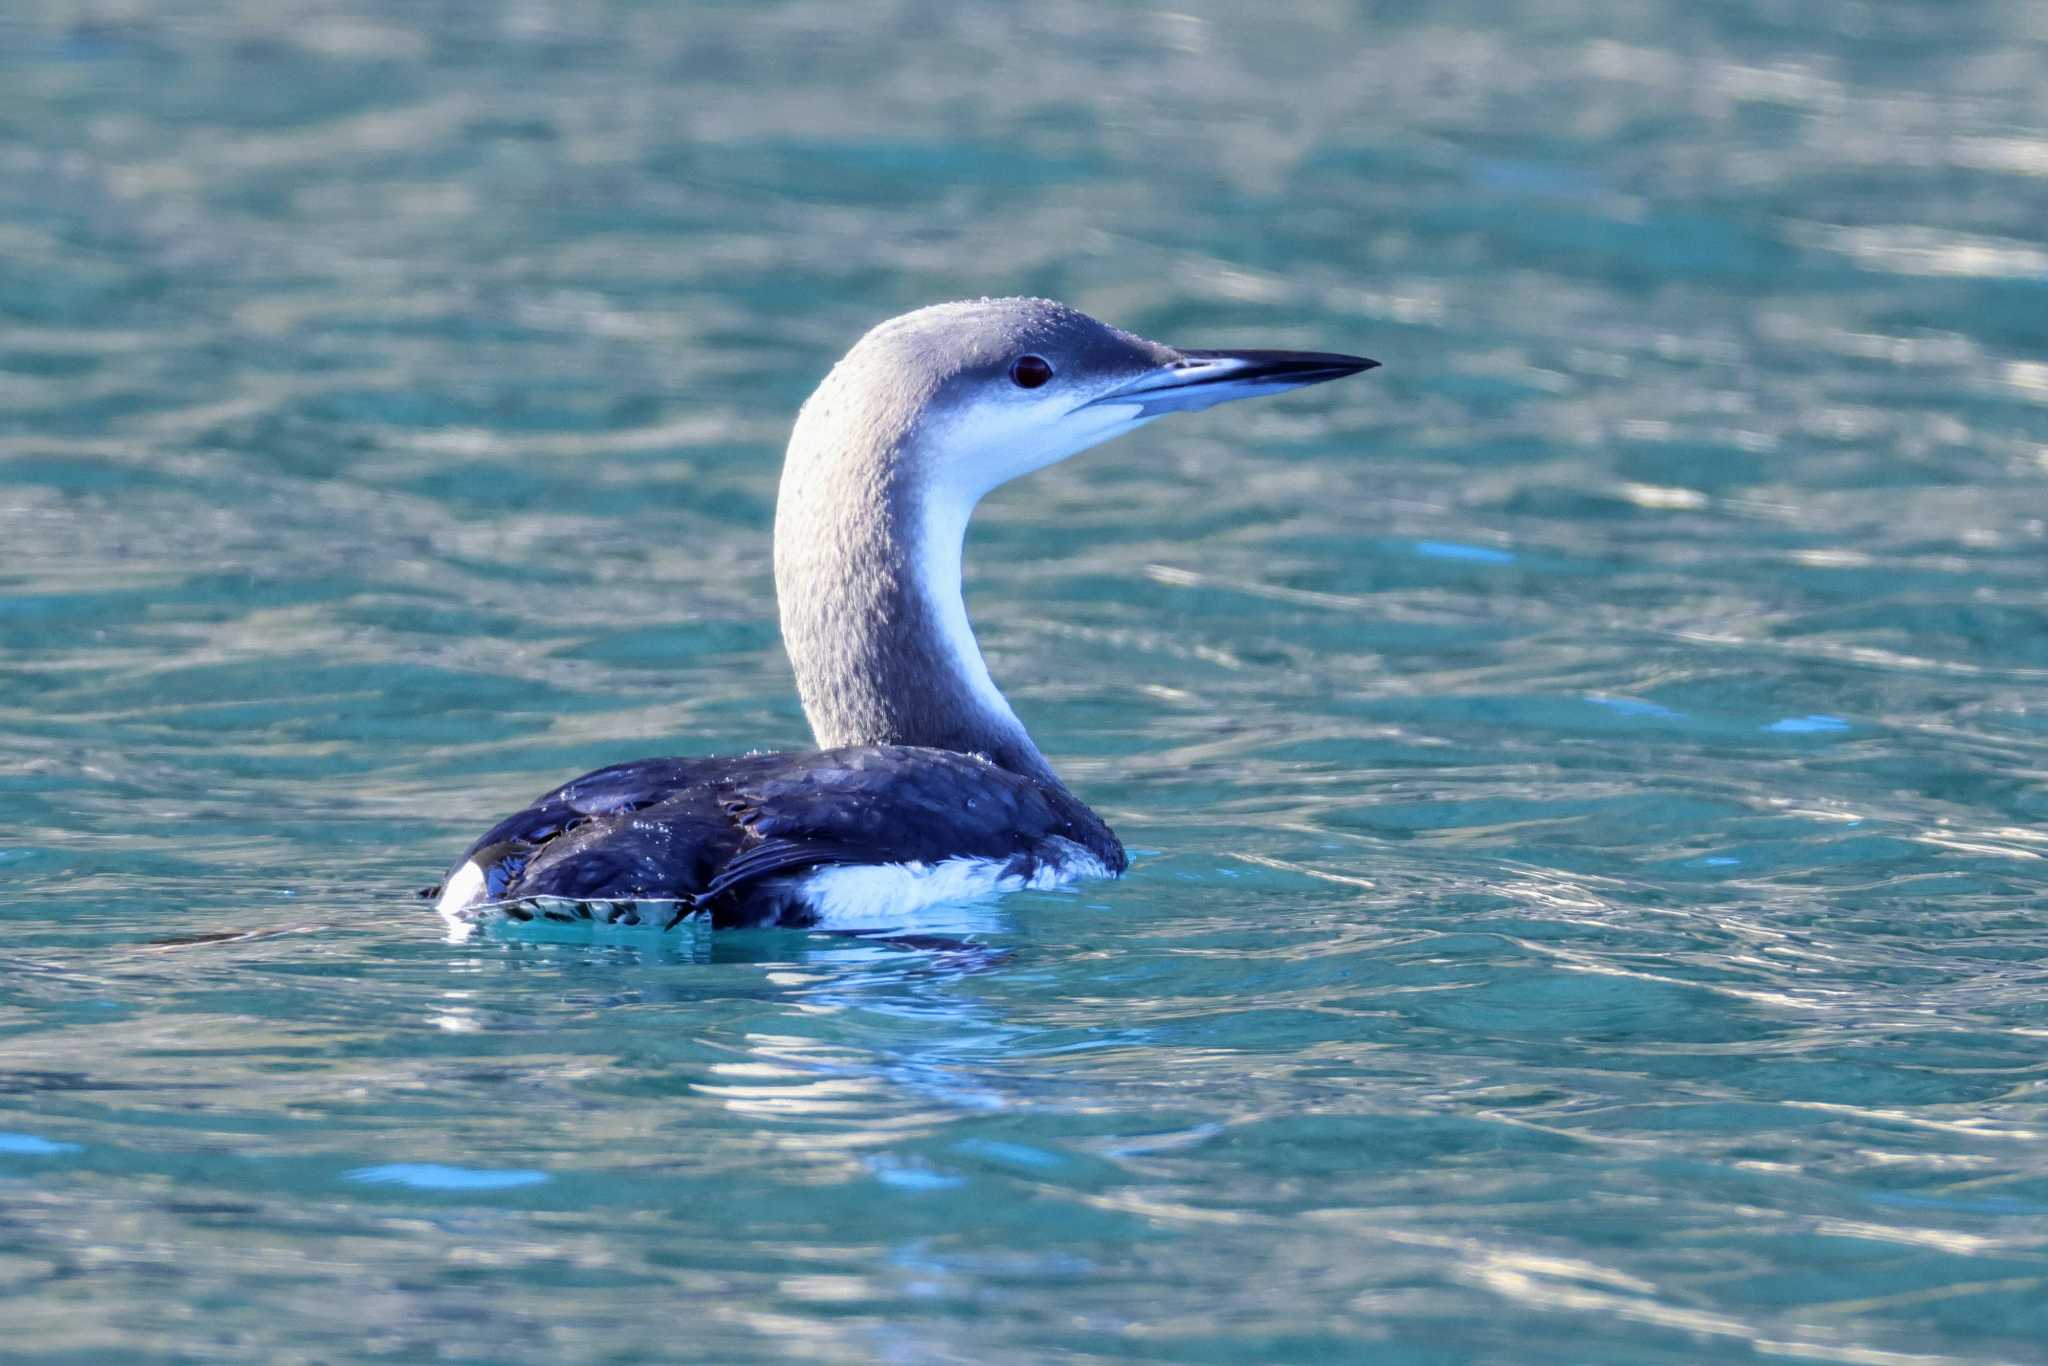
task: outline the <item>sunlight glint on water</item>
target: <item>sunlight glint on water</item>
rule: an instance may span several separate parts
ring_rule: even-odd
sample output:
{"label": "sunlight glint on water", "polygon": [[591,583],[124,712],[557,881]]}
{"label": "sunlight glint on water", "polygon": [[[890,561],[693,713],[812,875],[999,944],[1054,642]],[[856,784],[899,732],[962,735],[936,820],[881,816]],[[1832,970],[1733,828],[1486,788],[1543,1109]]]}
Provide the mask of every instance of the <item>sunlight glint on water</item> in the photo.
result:
{"label": "sunlight glint on water", "polygon": [[[961,7],[172,3],[97,12],[32,0],[0,17],[0,1278],[11,1351],[92,1359],[1041,1361],[1061,1353],[1170,1360],[2032,1360],[2048,1337],[2048,720],[2048,19],[2031,3],[1377,6],[1275,17],[1225,5]],[[970,601],[992,668],[1059,767],[1139,855],[1127,883],[1011,899],[947,948],[777,934],[449,945],[415,893],[494,815],[581,770],[622,758],[804,743],[771,609],[767,532],[788,418],[829,363],[873,321],[942,297],[1037,292],[1182,344],[1332,348],[1387,362],[1363,380],[1160,425],[992,498],[970,542]]]}

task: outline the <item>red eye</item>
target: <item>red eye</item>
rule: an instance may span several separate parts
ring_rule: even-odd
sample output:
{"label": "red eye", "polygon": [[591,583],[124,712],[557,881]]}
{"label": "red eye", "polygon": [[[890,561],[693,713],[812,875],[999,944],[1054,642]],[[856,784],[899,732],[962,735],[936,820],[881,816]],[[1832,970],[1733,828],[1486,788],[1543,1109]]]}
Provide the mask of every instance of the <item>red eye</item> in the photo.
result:
{"label": "red eye", "polygon": [[1053,377],[1054,371],[1046,360],[1036,355],[1025,355],[1016,360],[1010,370],[1010,378],[1021,388],[1034,389],[1042,386]]}

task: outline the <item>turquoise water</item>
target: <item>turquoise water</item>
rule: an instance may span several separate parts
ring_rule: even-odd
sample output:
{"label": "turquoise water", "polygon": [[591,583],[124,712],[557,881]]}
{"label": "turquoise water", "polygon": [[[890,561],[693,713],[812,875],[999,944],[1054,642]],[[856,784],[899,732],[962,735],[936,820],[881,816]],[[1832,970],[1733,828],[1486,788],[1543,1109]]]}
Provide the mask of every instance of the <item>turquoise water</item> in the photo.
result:
{"label": "turquoise water", "polygon": [[[1905,1362],[2048,1359],[2048,7],[2030,1],[1131,7],[256,0],[93,5],[13,0],[0,32],[0,1312],[24,1360],[448,1360]],[[1354,350],[1387,362],[1360,380],[1162,424],[993,497],[970,544],[970,598],[993,668],[1053,759],[1141,855],[1127,883],[1013,898],[954,949],[765,932],[654,943],[449,943],[413,895],[493,816],[577,771],[625,757],[805,742],[769,606],[768,522],[786,422],[827,364],[871,322],[932,299],[1043,292],[1164,340]]]}

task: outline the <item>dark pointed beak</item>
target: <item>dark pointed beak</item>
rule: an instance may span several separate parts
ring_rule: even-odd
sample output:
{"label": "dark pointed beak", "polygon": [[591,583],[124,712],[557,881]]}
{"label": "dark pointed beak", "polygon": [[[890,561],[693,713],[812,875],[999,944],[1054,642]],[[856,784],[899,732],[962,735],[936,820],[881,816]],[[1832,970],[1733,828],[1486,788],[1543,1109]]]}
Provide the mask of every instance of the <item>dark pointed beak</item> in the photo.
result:
{"label": "dark pointed beak", "polygon": [[1378,367],[1379,361],[1331,352],[1186,350],[1177,359],[1091,401],[1089,405],[1134,405],[1147,417],[1175,411],[1196,411],[1232,400],[1274,393],[1340,378]]}

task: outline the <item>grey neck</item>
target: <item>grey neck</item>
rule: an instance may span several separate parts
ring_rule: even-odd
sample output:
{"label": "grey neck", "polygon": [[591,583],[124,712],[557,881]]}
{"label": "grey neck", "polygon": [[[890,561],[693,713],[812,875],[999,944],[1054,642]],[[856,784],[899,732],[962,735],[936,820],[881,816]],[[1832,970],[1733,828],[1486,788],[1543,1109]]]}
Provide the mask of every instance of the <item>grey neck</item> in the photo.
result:
{"label": "grey neck", "polygon": [[1000,766],[1060,788],[1059,782],[992,680],[970,629],[961,590],[962,551],[971,498],[949,495],[918,448],[917,431],[880,413],[817,412],[823,393],[800,416],[784,469],[776,515],[775,570],[782,631],[807,717],[819,746],[909,745],[983,754]]}

